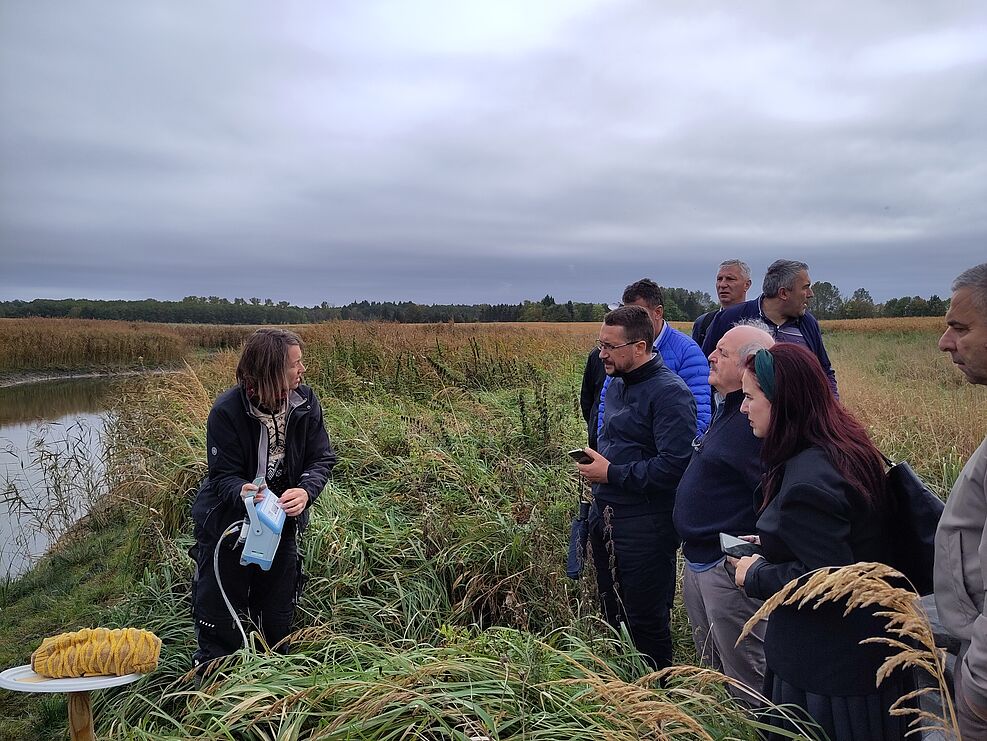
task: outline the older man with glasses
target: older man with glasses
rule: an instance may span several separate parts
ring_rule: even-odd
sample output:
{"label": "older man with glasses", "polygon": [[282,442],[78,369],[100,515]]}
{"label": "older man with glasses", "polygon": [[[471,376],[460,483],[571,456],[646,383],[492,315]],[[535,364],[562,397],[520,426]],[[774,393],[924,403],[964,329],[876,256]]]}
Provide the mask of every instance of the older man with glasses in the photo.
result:
{"label": "older man with glasses", "polygon": [[672,664],[670,613],[675,590],[677,538],[671,519],[675,490],[692,453],[691,443],[696,433],[696,404],[693,396],[683,380],[665,366],[660,356],[652,351],[654,327],[647,310],[638,306],[624,306],[607,314],[599,334],[600,359],[612,383],[608,384],[597,451],[586,448],[590,463],[577,464],[580,475],[593,484],[594,501],[589,515],[589,537],[603,614],[614,628],[625,624],[636,647],[653,667],[662,668]]}

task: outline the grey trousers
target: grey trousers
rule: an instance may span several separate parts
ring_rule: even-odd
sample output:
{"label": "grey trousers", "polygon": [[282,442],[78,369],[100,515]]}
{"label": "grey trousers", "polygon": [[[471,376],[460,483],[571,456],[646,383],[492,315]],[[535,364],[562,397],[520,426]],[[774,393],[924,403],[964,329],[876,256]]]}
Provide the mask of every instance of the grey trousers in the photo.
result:
{"label": "grey trousers", "polygon": [[[763,603],[749,597],[735,585],[732,574],[728,573],[725,561],[705,571],[696,572],[686,567],[683,579],[683,598],[691,625],[693,638],[700,663],[713,668],[742,683],[758,693],[762,693],[765,668],[763,644],[766,621],[761,621],[739,646],[735,645],[745,623]],[[758,704],[755,699],[741,690],[731,687],[731,694],[748,704]]]}
{"label": "grey trousers", "polygon": [[970,706],[965,697],[962,684],[962,666],[965,655],[970,646],[969,642],[963,641],[955,663],[954,674],[955,706],[960,734],[960,738],[964,741],[982,740],[987,738],[987,721],[975,712]]}

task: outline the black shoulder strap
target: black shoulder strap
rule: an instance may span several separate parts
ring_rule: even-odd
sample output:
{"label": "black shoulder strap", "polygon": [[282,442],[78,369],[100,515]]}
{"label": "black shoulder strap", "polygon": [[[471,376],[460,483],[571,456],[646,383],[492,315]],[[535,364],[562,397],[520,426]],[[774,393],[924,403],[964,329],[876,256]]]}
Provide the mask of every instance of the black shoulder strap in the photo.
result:
{"label": "black shoulder strap", "polygon": [[718,310],[708,312],[704,316],[702,324],[700,325],[699,334],[699,340],[698,344],[702,345],[710,325],[715,317],[720,312]]}

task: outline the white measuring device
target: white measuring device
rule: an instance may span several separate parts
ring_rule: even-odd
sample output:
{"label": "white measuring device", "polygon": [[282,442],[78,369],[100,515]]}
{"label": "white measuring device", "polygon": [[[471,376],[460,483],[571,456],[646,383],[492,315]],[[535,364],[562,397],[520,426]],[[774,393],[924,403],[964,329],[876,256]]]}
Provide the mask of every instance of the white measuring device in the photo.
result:
{"label": "white measuring device", "polygon": [[[279,544],[286,515],[278,502],[278,498],[269,491],[259,504],[255,504],[253,494],[244,498],[249,521],[244,524],[246,534],[240,561],[240,565],[256,564],[263,570],[270,570]],[[253,482],[261,492],[267,488],[264,477],[259,477]],[[245,535],[241,530],[241,540]]]}

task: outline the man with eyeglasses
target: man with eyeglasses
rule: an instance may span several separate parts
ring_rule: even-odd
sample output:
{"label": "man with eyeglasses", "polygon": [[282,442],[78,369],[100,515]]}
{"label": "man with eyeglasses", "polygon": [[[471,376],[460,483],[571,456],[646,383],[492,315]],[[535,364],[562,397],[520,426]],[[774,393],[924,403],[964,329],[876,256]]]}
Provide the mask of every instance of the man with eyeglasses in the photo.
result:
{"label": "man with eyeglasses", "polygon": [[653,667],[660,668],[672,665],[670,614],[675,589],[677,538],[671,519],[675,490],[692,452],[691,442],[696,432],[696,402],[685,382],[666,367],[660,356],[652,351],[654,327],[646,309],[636,306],[623,306],[607,314],[600,329],[598,346],[605,371],[613,380],[607,387],[602,424],[597,442],[599,451],[585,449],[592,462],[578,465],[579,474],[592,483],[594,499],[589,518],[589,541],[595,566],[602,611],[608,622],[616,628],[625,623],[635,645]]}
{"label": "man with eyeglasses", "polygon": [[[748,355],[775,344],[765,324],[756,320],[747,320],[724,334],[711,355],[709,381],[716,391],[717,409],[706,435],[694,443],[694,453],[677,489],[673,515],[675,528],[681,540],[686,567],[683,577],[683,596],[699,661],[759,692],[762,688],[765,666],[763,646],[763,622],[737,647],[743,626],[762,604],[736,588],[720,548],[719,533],[741,536],[755,533],[756,516],[752,494],[762,479],[761,440],[755,437],[746,416],[739,412],[743,400],[742,379]],[[755,698],[731,686],[731,691],[742,701],[755,705]]]}
{"label": "man with eyeglasses", "polygon": [[[660,356],[667,367],[682,378],[695,397],[697,413],[697,426],[700,436],[706,431],[711,415],[711,395],[708,379],[709,368],[706,358],[699,346],[687,335],[671,327],[664,319],[663,295],[660,288],[653,280],[645,278],[628,285],[623,292],[622,305],[636,305],[646,309],[653,325],[654,337],[653,350]],[[597,450],[597,438],[603,415],[603,403],[609,379],[597,348],[589,354],[584,372],[580,396],[581,409],[587,424],[589,446]]]}

